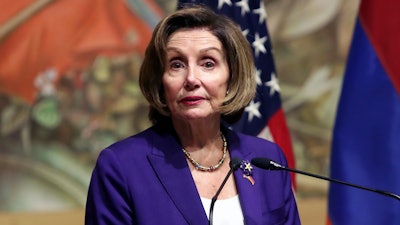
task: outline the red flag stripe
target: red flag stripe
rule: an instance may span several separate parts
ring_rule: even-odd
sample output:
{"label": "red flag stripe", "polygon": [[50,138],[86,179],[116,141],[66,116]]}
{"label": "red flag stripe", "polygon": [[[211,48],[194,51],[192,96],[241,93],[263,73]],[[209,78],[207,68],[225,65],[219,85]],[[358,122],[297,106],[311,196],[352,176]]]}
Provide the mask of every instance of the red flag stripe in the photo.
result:
{"label": "red flag stripe", "polygon": [[[270,131],[274,141],[276,143],[281,147],[286,157],[288,162],[288,166],[291,168],[295,168],[295,159],[291,143],[292,143],[288,127],[286,121],[284,113],[282,109],[279,109],[270,119],[268,126],[270,127]],[[293,186],[296,188],[295,175],[291,174]]]}
{"label": "red flag stripe", "polygon": [[360,20],[367,35],[373,46],[375,51],[379,58],[386,72],[392,81],[398,93],[400,94],[400,64],[398,61],[398,55],[400,52],[400,17],[392,15],[397,15],[400,8],[400,2],[396,0],[377,1],[373,0],[362,0],[360,7]]}

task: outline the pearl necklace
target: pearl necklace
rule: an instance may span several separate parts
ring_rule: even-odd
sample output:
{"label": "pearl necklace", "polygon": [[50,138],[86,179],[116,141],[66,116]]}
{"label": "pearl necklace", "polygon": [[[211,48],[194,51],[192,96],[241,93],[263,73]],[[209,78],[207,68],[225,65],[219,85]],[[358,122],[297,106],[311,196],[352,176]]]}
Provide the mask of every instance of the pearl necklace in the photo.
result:
{"label": "pearl necklace", "polygon": [[183,147],[182,149],[188,160],[194,165],[197,170],[208,172],[212,172],[219,168],[223,163],[226,157],[227,149],[227,142],[225,136],[224,136],[221,131],[221,138],[223,142],[223,147],[222,152],[223,150],[223,155],[222,157],[216,165],[207,167],[203,166],[192,158],[189,152],[187,152]]}

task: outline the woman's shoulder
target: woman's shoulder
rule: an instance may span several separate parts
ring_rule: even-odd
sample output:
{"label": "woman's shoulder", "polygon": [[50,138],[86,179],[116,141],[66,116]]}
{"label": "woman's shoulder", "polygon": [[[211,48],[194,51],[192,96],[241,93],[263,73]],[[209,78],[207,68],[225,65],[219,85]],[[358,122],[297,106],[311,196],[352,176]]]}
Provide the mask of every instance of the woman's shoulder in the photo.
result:
{"label": "woman's shoulder", "polygon": [[264,157],[284,163],[286,162],[283,152],[279,146],[274,142],[263,137],[254,136],[234,131],[230,131],[229,134],[237,144],[238,147],[244,156],[250,154],[254,157]]}
{"label": "woman's shoulder", "polygon": [[149,148],[150,150],[151,143],[153,143],[156,138],[157,133],[155,128],[156,127],[152,126],[140,132],[124,138],[113,143],[102,150],[102,152],[106,151],[110,151],[114,153],[115,154],[121,155],[132,154],[140,154],[141,151],[143,153],[148,152]]}
{"label": "woman's shoulder", "polygon": [[267,139],[267,138],[250,135],[235,131],[230,130],[229,132],[228,130],[229,135],[235,139],[236,139],[242,144],[240,145],[249,146],[255,147],[255,149],[263,148],[261,149],[270,148],[274,148],[279,147],[272,141]]}
{"label": "woman's shoulder", "polygon": [[129,136],[117,141],[109,146],[107,147],[110,148],[116,148],[123,147],[127,145],[131,145],[132,143],[137,144],[145,141],[151,137],[153,132],[153,127],[150,127],[146,129],[130,136]]}

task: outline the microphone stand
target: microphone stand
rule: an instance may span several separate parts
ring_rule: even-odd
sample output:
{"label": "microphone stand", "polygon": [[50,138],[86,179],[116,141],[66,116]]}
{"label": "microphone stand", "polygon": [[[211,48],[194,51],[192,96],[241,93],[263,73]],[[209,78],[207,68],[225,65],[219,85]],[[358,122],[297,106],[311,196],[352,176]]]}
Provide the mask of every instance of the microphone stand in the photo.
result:
{"label": "microphone stand", "polygon": [[400,201],[400,196],[393,193],[388,192],[383,190],[374,189],[358,185],[346,182],[339,180],[326,177],[298,170],[284,167],[280,168],[276,170],[285,170],[301,174],[317,178],[340,184],[349,186],[365,190],[377,193],[390,197],[394,198]]}
{"label": "microphone stand", "polygon": [[211,202],[209,214],[209,225],[212,225],[213,223],[213,213],[214,205],[221,191],[228,179],[230,175],[233,171],[234,170],[230,169],[227,175],[223,181],[221,185],[217,191],[216,193],[211,200]]}
{"label": "microphone stand", "polygon": [[310,173],[295,169],[285,167],[267,158],[255,158],[250,161],[254,164],[254,165],[260,168],[270,170],[284,170],[301,174],[325,180],[332,182],[357,188],[377,193],[382,194],[382,195],[394,198],[400,201],[400,196],[390,192],[366,187],[346,182],[339,180],[326,177],[323,176]]}
{"label": "microphone stand", "polygon": [[219,188],[216,193],[211,200],[209,215],[209,225],[213,225],[213,212],[215,203],[221,191],[228,179],[232,172],[237,170],[240,166],[241,162],[241,160],[237,158],[232,158],[229,164],[230,168],[230,169],[228,173],[225,177]]}

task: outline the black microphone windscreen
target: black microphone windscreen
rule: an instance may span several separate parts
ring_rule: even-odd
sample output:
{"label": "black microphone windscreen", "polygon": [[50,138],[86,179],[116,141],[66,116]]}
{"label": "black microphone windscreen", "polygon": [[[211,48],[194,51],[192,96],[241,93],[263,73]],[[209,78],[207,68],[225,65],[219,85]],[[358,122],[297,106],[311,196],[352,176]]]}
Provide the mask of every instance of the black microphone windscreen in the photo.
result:
{"label": "black microphone windscreen", "polygon": [[232,170],[235,171],[240,167],[241,163],[241,159],[237,158],[231,158],[229,165]]}
{"label": "black microphone windscreen", "polygon": [[251,163],[257,167],[269,170],[273,169],[273,165],[271,165],[271,160],[267,158],[253,158],[251,161]]}

